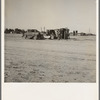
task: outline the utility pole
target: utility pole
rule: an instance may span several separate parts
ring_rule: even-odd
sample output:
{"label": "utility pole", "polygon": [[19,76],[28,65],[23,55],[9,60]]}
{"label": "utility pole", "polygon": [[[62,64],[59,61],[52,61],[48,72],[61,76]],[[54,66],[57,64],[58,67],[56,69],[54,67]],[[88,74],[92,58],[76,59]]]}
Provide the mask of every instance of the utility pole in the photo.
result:
{"label": "utility pole", "polygon": [[44,33],[45,31],[45,26],[44,28]]}
{"label": "utility pole", "polygon": [[41,28],[41,33],[42,31],[42,26]]}
{"label": "utility pole", "polygon": [[90,27],[89,29],[89,34],[90,32]]}

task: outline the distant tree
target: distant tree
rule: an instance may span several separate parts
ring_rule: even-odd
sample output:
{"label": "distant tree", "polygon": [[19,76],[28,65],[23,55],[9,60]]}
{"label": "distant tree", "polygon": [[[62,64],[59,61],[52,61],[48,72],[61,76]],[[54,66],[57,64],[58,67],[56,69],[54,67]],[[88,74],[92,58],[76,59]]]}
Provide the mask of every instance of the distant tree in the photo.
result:
{"label": "distant tree", "polygon": [[15,28],[15,33],[20,34],[21,33],[21,29]]}
{"label": "distant tree", "polygon": [[73,35],[75,36],[75,31],[73,31]]}
{"label": "distant tree", "polygon": [[25,33],[25,30],[23,29],[22,28],[21,33]]}
{"label": "distant tree", "polygon": [[76,29],[75,34],[76,35],[78,35],[78,31]]}
{"label": "distant tree", "polygon": [[14,33],[14,30],[13,29],[9,29],[9,33]]}
{"label": "distant tree", "polygon": [[78,33],[78,30],[76,30],[76,33]]}
{"label": "distant tree", "polygon": [[7,27],[4,32],[5,33],[9,33],[9,29]]}
{"label": "distant tree", "polygon": [[86,36],[86,33],[82,32],[81,31],[81,36]]}

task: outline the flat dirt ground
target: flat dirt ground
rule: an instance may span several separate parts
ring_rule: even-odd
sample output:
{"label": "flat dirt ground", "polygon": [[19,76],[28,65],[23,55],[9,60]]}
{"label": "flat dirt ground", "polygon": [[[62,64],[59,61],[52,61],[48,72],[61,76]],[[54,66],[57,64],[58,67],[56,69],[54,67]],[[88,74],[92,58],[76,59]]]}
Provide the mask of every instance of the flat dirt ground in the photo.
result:
{"label": "flat dirt ground", "polygon": [[70,36],[71,39],[69,40],[37,40],[27,39],[20,37],[23,35],[19,34],[6,34],[5,37],[5,69],[4,73],[5,79],[4,77],[5,82],[50,82],[63,82],[61,83],[70,82],[68,83],[77,82],[96,82],[96,36]]}

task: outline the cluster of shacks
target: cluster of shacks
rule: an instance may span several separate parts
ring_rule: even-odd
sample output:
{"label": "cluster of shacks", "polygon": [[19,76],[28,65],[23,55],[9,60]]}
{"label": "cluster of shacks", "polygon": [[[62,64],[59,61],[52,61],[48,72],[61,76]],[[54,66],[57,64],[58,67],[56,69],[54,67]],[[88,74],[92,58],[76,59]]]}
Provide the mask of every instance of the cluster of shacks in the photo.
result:
{"label": "cluster of shacks", "polygon": [[70,38],[69,29],[67,28],[61,28],[59,29],[48,29],[45,31],[43,31],[39,32],[39,31],[34,29],[32,30],[27,30],[27,31],[25,34],[24,32],[22,37],[34,39],[59,39],[57,40],[64,39],[69,39]]}
{"label": "cluster of shacks", "polygon": [[47,35],[50,35],[51,39],[69,39],[69,29],[67,28],[61,28],[59,29],[47,30]]}

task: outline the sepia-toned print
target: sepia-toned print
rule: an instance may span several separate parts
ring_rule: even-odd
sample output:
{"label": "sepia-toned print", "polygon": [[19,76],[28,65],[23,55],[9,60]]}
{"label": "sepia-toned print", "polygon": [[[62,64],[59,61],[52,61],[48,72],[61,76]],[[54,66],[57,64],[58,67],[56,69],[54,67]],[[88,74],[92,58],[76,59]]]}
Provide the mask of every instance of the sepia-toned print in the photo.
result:
{"label": "sepia-toned print", "polygon": [[50,82],[51,83],[86,83],[95,83],[96,81],[96,35],[97,37],[96,28],[96,0],[5,0],[5,22],[4,33],[5,41],[4,60],[5,64],[4,69],[4,82],[33,82],[42,83],[42,82],[46,83]]}

